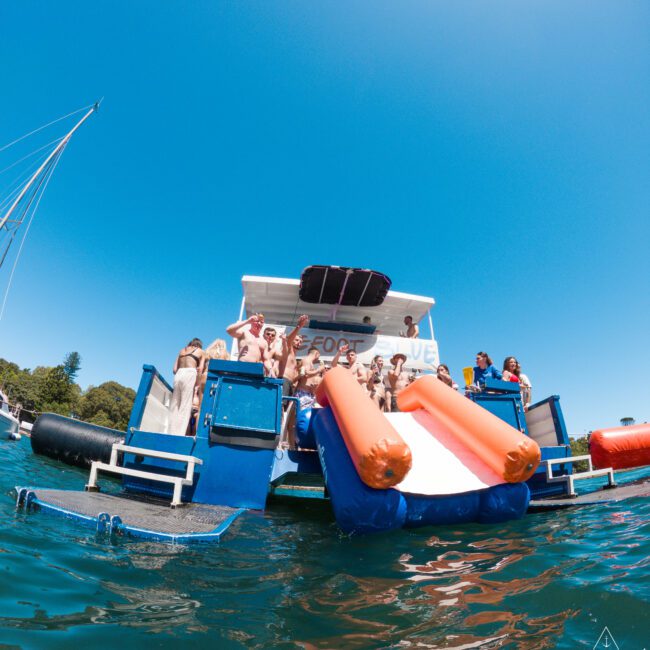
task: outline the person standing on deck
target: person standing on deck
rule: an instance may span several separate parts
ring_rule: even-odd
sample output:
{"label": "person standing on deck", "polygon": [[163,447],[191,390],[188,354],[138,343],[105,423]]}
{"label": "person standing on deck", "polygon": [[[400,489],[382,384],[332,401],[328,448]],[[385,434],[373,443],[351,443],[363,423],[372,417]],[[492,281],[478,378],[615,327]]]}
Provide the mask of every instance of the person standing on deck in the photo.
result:
{"label": "person standing on deck", "polygon": [[411,315],[404,316],[404,324],[407,328],[406,332],[400,332],[400,336],[408,338],[419,338],[419,328],[417,324],[413,323],[413,319]]}
{"label": "person standing on deck", "polygon": [[310,408],[314,405],[316,390],[322,379],[325,369],[323,364],[319,363],[320,355],[320,351],[315,347],[310,347],[307,356],[303,358],[299,373],[298,384],[295,393],[295,397],[299,399],[301,409]]}
{"label": "person standing on deck", "polygon": [[287,335],[281,336],[282,342],[282,348],[278,365],[278,378],[283,378],[283,387],[282,392],[283,396],[291,396],[293,393],[293,386],[298,376],[298,371],[296,355],[303,343],[303,338],[299,333],[300,329],[309,323],[309,315],[301,315],[295,328]]}
{"label": "person standing on deck", "polygon": [[403,353],[397,353],[390,359],[393,365],[392,369],[388,371],[387,378],[390,391],[387,390],[386,399],[390,401],[390,410],[393,412],[398,412],[397,397],[400,392],[410,383],[410,375],[404,368],[407,358]]}
{"label": "person standing on deck", "polygon": [[389,404],[386,398],[387,390],[383,374],[384,360],[381,355],[376,355],[373,359],[370,367],[368,383],[367,387],[370,397],[380,410],[385,412],[389,410]]}
{"label": "person standing on deck", "polygon": [[200,339],[194,338],[179,353],[173,367],[174,377],[174,384],[170,407],[168,432],[177,435],[186,435],[190,419],[192,406],[197,386],[197,377],[202,376],[205,360],[205,355],[202,349],[202,343]]}
{"label": "person standing on deck", "polygon": [[264,323],[264,318],[263,314],[254,314],[246,320],[235,322],[226,328],[227,333],[238,341],[238,351],[237,360],[242,361],[256,363],[262,362],[265,367],[265,372],[270,373],[272,369],[271,362],[269,358],[269,347],[267,343],[261,335],[261,333]]}
{"label": "person standing on deck", "polygon": [[367,391],[368,372],[364,366],[358,360],[356,351],[350,350],[348,345],[345,344],[339,348],[332,360],[331,367],[333,368],[337,366],[341,355],[345,354],[348,364],[348,368],[352,373],[359,384]]}
{"label": "person standing on deck", "polygon": [[264,329],[263,333],[263,337],[268,347],[268,366],[270,369],[266,374],[271,377],[275,378],[279,377],[278,371],[279,369],[279,362],[281,354],[281,345],[278,339],[276,330],[269,326]]}

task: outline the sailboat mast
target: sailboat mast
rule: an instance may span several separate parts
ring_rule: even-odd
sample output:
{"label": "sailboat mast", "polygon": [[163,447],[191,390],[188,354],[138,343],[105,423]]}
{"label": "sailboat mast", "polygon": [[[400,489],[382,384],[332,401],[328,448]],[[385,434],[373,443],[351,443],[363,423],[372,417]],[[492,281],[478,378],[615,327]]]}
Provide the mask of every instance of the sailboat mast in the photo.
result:
{"label": "sailboat mast", "polygon": [[15,209],[38,177],[56,155],[61,152],[77,129],[98,109],[99,103],[96,103],[79,121],[68,133],[51,153],[38,169],[31,177],[25,185],[17,197],[0,222],[0,230],[4,227],[6,223]]}

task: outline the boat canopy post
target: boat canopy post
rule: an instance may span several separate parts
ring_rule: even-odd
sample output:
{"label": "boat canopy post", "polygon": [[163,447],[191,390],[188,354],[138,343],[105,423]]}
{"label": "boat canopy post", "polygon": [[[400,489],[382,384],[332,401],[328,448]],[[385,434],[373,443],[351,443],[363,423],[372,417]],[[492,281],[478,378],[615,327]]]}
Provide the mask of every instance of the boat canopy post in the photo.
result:
{"label": "boat canopy post", "polygon": [[431,314],[431,310],[430,307],[427,311],[428,320],[429,324],[430,332],[430,336],[431,340],[435,340],[433,326]]}

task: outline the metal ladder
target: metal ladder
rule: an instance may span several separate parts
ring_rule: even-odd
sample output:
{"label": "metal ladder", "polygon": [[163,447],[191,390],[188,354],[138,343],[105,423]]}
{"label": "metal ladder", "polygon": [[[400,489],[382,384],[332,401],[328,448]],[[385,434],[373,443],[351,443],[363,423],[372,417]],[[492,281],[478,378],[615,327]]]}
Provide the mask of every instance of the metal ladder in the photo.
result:
{"label": "metal ladder", "polygon": [[[592,460],[590,455],[577,456],[545,460],[541,462],[546,463],[546,479],[550,483],[564,482],[568,484],[568,496],[575,498],[576,494],[573,483],[577,480],[587,479],[599,476],[608,476],[608,483],[607,488],[613,488],[617,485],[614,478],[614,472],[613,468],[608,468],[593,470]],[[589,471],[559,476],[554,476],[552,466],[582,460],[587,460],[589,465]]]}
{"label": "metal ladder", "polygon": [[[178,454],[131,446],[119,442],[113,444],[109,463],[98,461],[92,461],[88,484],[84,487],[88,491],[98,491],[97,478],[99,471],[116,474],[131,476],[161,482],[174,484],[171,508],[182,504],[181,497],[182,487],[193,484],[193,477],[196,465],[202,465],[203,461],[199,458],[193,456]],[[125,452],[150,457],[173,461],[183,462],[187,464],[185,477],[178,477],[128,468],[120,466],[117,461],[119,452]]]}

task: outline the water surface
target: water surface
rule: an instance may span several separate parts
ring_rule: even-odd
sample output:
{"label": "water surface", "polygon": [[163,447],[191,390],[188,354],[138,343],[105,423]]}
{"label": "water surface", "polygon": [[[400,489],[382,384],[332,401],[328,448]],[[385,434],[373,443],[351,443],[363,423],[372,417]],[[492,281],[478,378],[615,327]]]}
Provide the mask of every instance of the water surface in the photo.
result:
{"label": "water surface", "polygon": [[650,500],[646,499],[532,515],[508,524],[426,528],[359,537],[341,535],[326,504],[302,501],[295,506],[275,502],[265,514],[244,514],[231,528],[220,545],[181,546],[99,536],[69,520],[42,513],[15,513],[14,485],[82,489],[88,473],[32,454],[28,438],[16,443],[0,441],[2,467],[0,505],[2,516],[0,552],[0,648],[61,648],[83,643],[93,648],[248,648],[593,648],[606,625],[621,649],[650,648]]}

